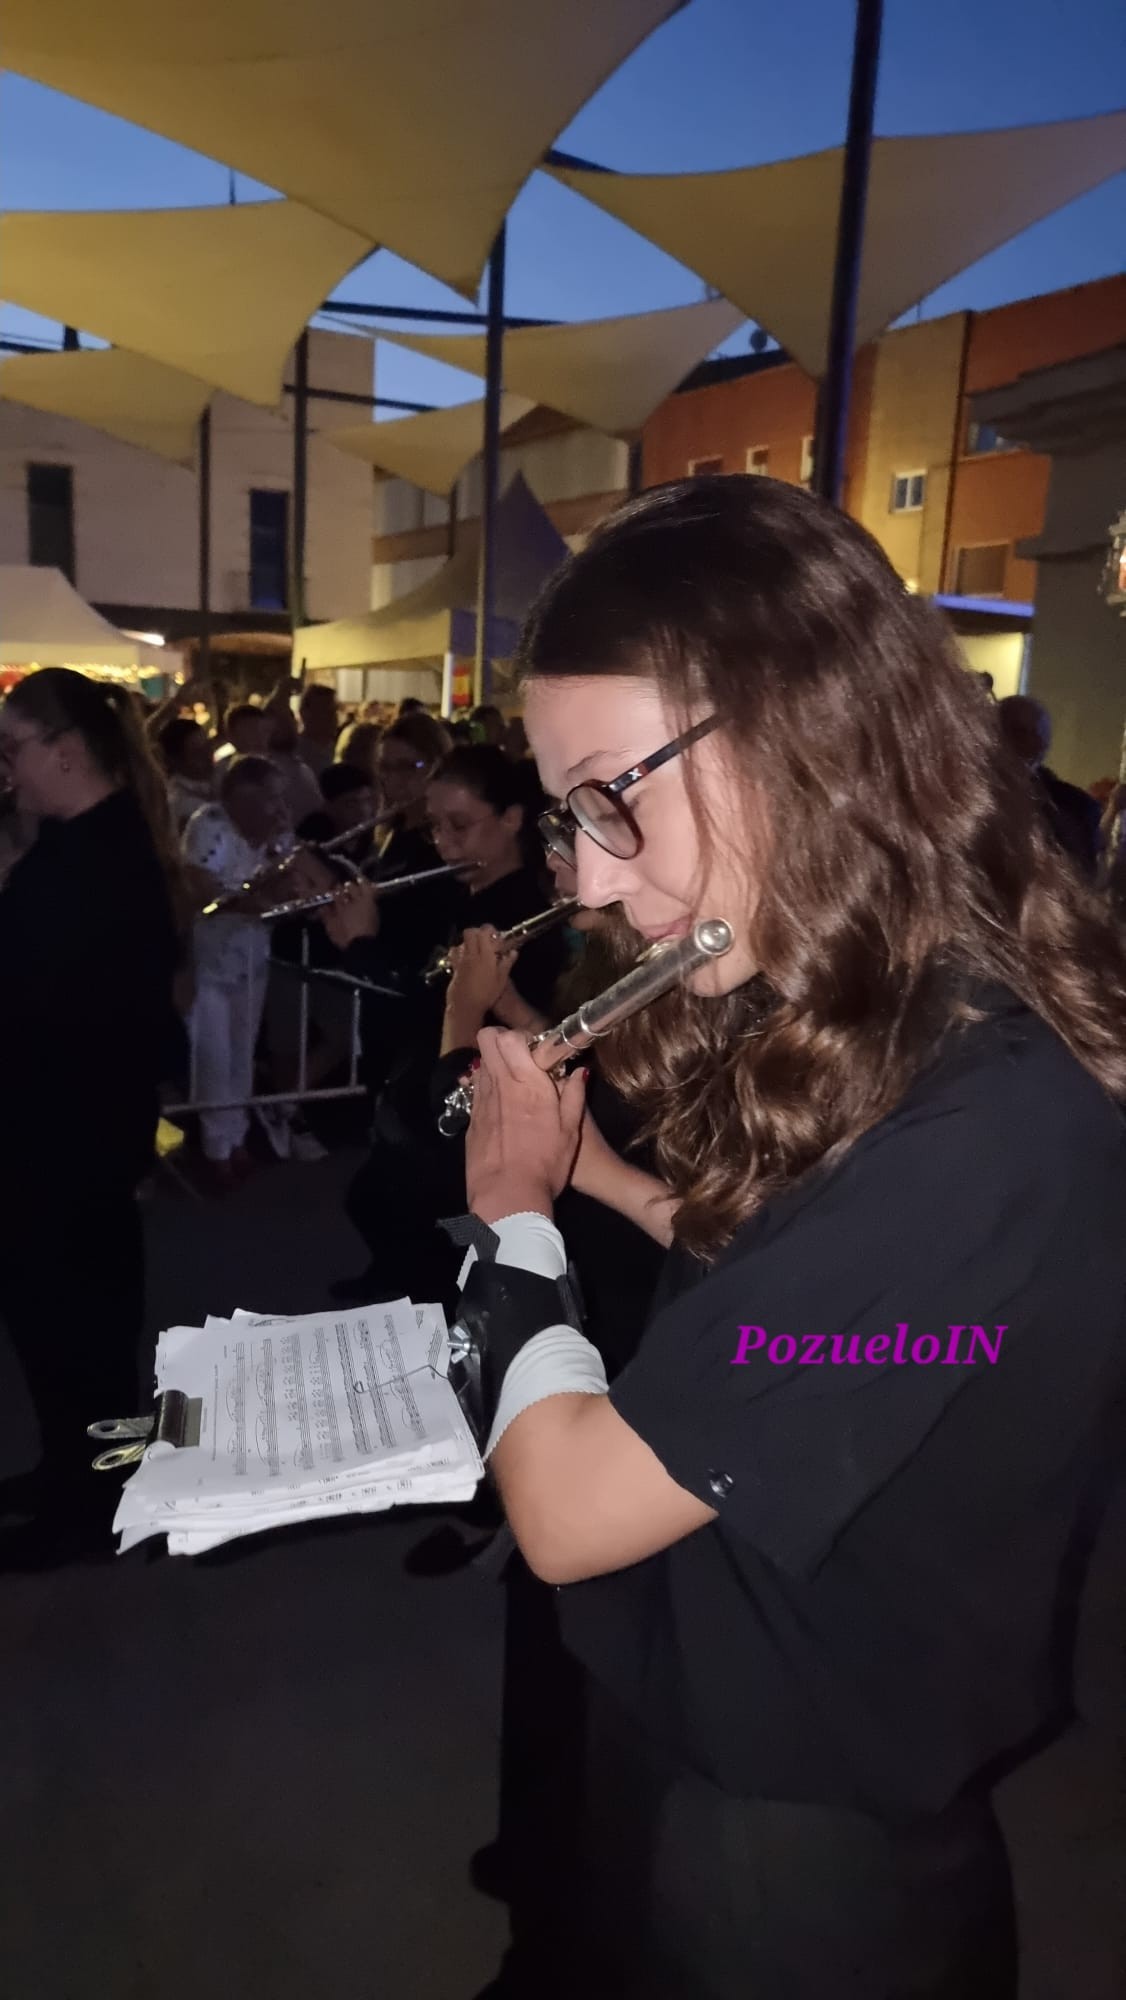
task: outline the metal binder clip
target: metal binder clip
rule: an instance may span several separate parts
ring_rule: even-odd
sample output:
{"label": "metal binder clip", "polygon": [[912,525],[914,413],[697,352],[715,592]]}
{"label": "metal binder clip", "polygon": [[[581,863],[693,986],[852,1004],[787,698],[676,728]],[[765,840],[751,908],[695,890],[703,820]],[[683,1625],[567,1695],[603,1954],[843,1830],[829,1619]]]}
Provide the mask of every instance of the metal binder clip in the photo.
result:
{"label": "metal binder clip", "polygon": [[167,1390],[157,1397],[154,1410],[150,1415],[97,1421],[87,1426],[87,1436],[97,1440],[130,1440],[100,1454],[92,1461],[95,1472],[117,1470],[139,1463],[149,1445],[158,1442],[167,1442],[178,1448],[199,1444],[203,1401],[199,1398],[190,1399],[179,1390]]}

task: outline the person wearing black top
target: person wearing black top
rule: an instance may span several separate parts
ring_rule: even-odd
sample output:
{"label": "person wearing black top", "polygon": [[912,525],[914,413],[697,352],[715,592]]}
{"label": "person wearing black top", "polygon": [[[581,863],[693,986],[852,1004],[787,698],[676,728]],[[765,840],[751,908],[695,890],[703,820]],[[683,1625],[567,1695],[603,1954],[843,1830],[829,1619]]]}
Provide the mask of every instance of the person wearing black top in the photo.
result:
{"label": "person wearing black top", "polygon": [[[278,891],[278,901],[326,892],[339,885],[372,857],[376,792],[370,775],[358,766],[339,762],[327,766],[319,781],[323,806],[305,815],[295,828],[299,843],[314,849],[328,842],[344,841],[327,856],[314,852],[301,857],[301,880]],[[266,1008],[267,1037],[278,1080],[297,1077],[301,1036],[301,995],[306,976],[298,968],[339,970],[340,956],[309,912],[274,922],[270,938],[271,971]],[[346,990],[331,981],[308,979],[306,1007],[315,1042],[307,1061],[307,1081],[316,1086],[347,1062],[351,1043],[352,1000]],[[292,1133],[293,1115],[279,1120]]]}
{"label": "person wearing black top", "polygon": [[67,669],[46,669],[22,681],[0,711],[0,755],[21,808],[40,818],[39,835],[0,891],[0,1210],[0,1312],[33,1396],[43,1454],[31,1498],[61,1551],[64,1529],[83,1526],[94,1505],[86,1425],[96,1418],[135,1414],[140,1405],[137,1375],[143,1306],[143,1251],[135,1194],[152,1161],[161,1077],[170,1073],[176,1029],[172,997],[178,938],[168,883],[175,878],[172,835],[160,774],[152,763],[127,697]]}
{"label": "person wearing black top", "polygon": [[582,1868],[558,1886],[558,1991],[664,1999],[1013,2000],[1017,1980],[1011,1888],[990,1786],[1062,1725],[1069,1712],[1076,1599],[1085,1557],[1117,1462],[1126,1371],[1126,956],[1104,910],[1050,843],[1022,773],[935,621],[860,527],[799,489],[758,477],[659,487],[627,505],[547,585],[523,639],[527,726],[545,786],[561,801],[545,832],[576,859],[579,895],[590,908],[621,902],[631,926],[656,941],[723,917],[734,945],[619,1031],[608,1072],[650,1117],[678,1255],[674,1281],[612,1388],[560,1282],[567,1252],[551,1218],[583,1134],[582,1074],[557,1088],[511,1032],[483,1029],[467,1155],[471,1246],[460,1309],[487,1352],[483,1447],[513,1532],[532,1570],[559,1589],[563,1632],[590,1679]]}
{"label": "person wearing black top", "polygon": [[[456,1257],[433,1225],[464,1203],[462,1145],[438,1137],[432,1106],[431,1075],[441,1044],[445,998],[441,982],[427,983],[420,967],[402,959],[402,933],[385,924],[385,914],[421,894],[430,898],[431,917],[444,916],[431,949],[440,950],[472,925],[500,934],[547,908],[550,900],[542,865],[529,866],[529,811],[526,781],[502,752],[484,744],[453,749],[433,773],[426,790],[427,818],[440,864],[464,866],[467,875],[381,902],[369,885],[353,884],[324,916],[325,931],[344,952],[346,968],[402,991],[393,1071],[377,1105],[373,1150],[350,1193],[346,1208],[372,1252],[372,1265],[356,1279],[342,1280],[342,1289],[369,1302],[377,1296],[427,1295],[440,1298],[456,1271]],[[512,972],[513,985],[528,1005],[546,1012],[564,960],[565,948],[557,931],[530,942],[520,953]]]}
{"label": "person wearing black top", "polygon": [[338,840],[352,832],[355,838],[339,849],[335,849],[357,865],[366,861],[371,853],[372,841],[370,830],[360,831],[375,815],[375,787],[369,774],[359,766],[337,761],[328,766],[321,775],[319,782],[323,803],[320,809],[310,812],[297,824],[296,833],[300,842],[316,845]]}
{"label": "person wearing black top", "polygon": [[[354,910],[342,929],[326,922],[326,934],[334,943],[339,930],[344,942],[336,948],[348,954],[342,962],[350,972],[390,991],[391,998],[374,992],[365,994],[362,1013],[363,1079],[373,1095],[385,1084],[404,1030],[405,1012],[400,995],[410,988],[448,927],[447,883],[439,881],[388,899],[379,909],[376,935],[368,929],[368,917],[356,922]],[[421,711],[405,715],[383,734],[375,751],[378,810],[392,816],[375,832],[372,855],[381,877],[415,874],[441,865],[426,824],[426,782],[452,744],[445,725]]]}
{"label": "person wearing black top", "polygon": [[1045,764],[1052,737],[1052,721],[1044,705],[1029,696],[1017,695],[1004,698],[996,708],[1003,737],[1031,774],[1034,794],[1051,837],[1089,883],[1096,881],[1102,849],[1101,810],[1091,794],[1061,778]]}
{"label": "person wearing black top", "polygon": [[[376,772],[381,808],[396,815],[377,836],[381,873],[386,877],[416,873],[440,865],[428,821],[426,790],[429,779],[452,746],[451,734],[444,724],[420,710],[404,714],[384,732],[376,751]],[[447,917],[443,884],[390,900],[381,914],[380,932],[386,954],[400,970],[420,972]]]}

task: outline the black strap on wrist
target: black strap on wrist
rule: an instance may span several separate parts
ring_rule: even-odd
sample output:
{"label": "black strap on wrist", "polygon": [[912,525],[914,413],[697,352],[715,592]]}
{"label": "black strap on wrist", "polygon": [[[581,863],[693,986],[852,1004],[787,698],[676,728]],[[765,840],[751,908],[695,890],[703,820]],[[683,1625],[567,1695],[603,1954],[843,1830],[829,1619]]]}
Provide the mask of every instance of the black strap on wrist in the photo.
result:
{"label": "black strap on wrist", "polygon": [[542,1331],[563,1324],[582,1329],[581,1298],[572,1272],[553,1280],[494,1260],[500,1241],[488,1225],[471,1215],[439,1224],[458,1246],[474,1248],[477,1256],[460,1295],[450,1332],[451,1350],[449,1378],[479,1443],[484,1443],[491,1430],[504,1377],[516,1354]]}

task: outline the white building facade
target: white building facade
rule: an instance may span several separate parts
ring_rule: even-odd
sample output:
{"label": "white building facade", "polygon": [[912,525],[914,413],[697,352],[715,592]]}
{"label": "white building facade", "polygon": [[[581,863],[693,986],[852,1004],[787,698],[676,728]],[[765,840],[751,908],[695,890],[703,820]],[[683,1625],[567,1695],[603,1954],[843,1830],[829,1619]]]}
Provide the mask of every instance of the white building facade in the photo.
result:
{"label": "white building facade", "polygon": [[[80,594],[120,626],[150,629],[171,640],[190,637],[198,623],[199,521],[197,473],[78,423],[0,400],[0,563],[54,562],[66,571]],[[293,397],[286,396],[277,414],[217,392],[212,404],[211,605],[214,629],[282,631],[288,626],[287,551],[293,483]],[[336,449],[319,433],[365,420],[363,407],[314,399],[310,403],[305,564],[307,616],[319,620],[355,615],[368,607],[371,587],[372,475],[368,466]],[[314,330],[310,334],[309,385],[370,399],[374,392],[373,341],[357,336]]]}

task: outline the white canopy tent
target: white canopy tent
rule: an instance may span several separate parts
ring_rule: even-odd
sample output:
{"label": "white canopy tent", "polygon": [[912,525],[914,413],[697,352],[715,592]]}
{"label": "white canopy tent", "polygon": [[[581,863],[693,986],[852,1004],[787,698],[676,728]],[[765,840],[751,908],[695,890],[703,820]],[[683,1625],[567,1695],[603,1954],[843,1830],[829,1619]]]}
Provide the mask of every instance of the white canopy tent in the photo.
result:
{"label": "white canopy tent", "polygon": [[166,672],[179,661],[176,655],[122,632],[91,607],[58,569],[23,565],[0,565],[0,668],[66,666],[121,679]]}

